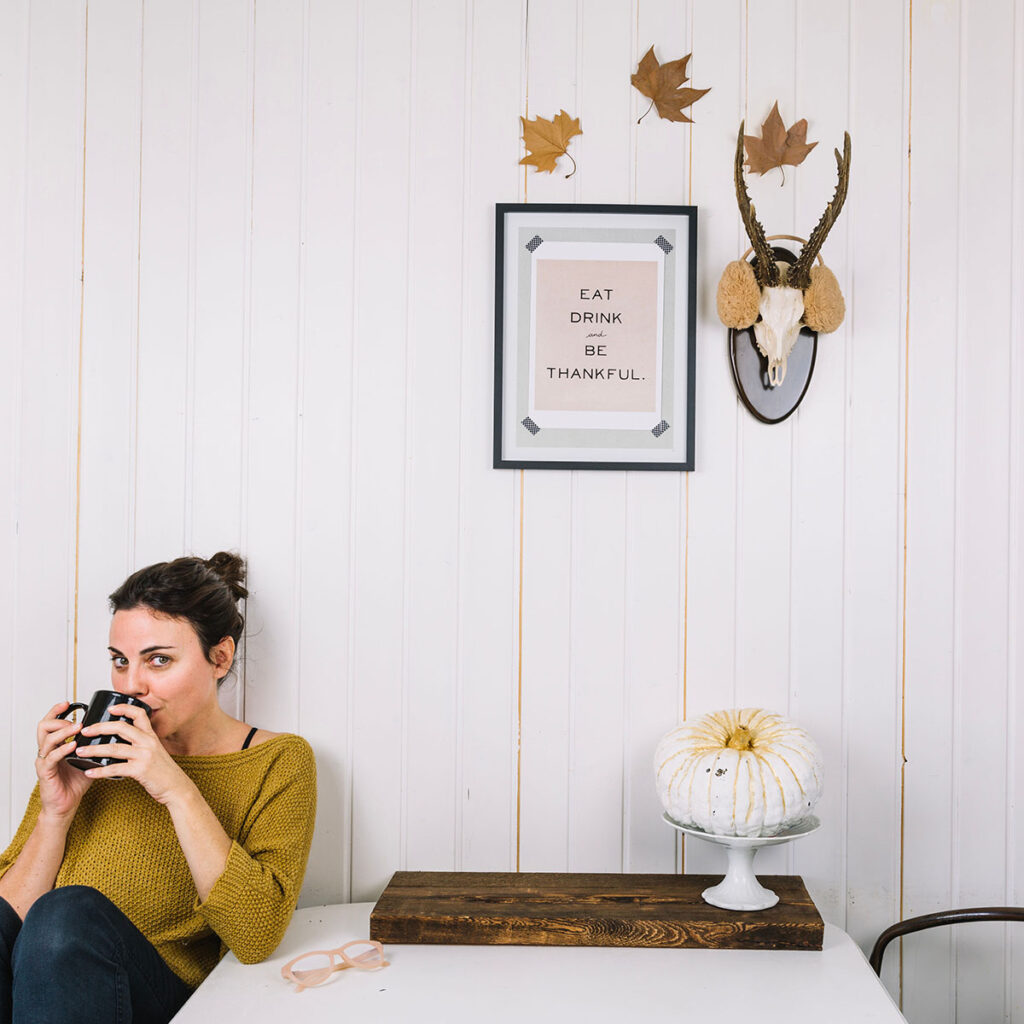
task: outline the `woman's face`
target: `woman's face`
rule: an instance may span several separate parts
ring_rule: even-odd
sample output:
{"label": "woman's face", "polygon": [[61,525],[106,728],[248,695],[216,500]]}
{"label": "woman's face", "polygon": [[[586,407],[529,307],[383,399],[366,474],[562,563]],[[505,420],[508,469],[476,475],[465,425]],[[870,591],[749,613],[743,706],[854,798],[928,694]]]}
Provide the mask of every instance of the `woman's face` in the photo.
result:
{"label": "woman's face", "polygon": [[174,736],[211,711],[217,704],[217,682],[229,670],[234,649],[233,641],[228,637],[210,651],[214,665],[206,658],[195,630],[187,620],[158,614],[148,607],[139,606],[132,609],[115,612],[111,623],[109,641],[112,687],[119,692],[138,697],[152,708],[151,722],[158,737]]}

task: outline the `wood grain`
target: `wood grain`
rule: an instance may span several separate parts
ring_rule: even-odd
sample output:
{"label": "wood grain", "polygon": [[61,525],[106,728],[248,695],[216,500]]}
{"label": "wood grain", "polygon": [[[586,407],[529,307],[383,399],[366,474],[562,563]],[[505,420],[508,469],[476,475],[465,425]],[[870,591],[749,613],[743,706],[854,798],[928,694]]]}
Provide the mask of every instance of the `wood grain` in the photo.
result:
{"label": "wood grain", "polygon": [[371,913],[371,938],[390,943],[678,947],[817,950],[822,948],[823,921],[799,876],[763,876],[762,882],[780,895],[778,906],[761,912],[732,912],[710,906],[701,899],[701,891],[721,879],[714,875],[445,872],[401,872],[396,872]]}

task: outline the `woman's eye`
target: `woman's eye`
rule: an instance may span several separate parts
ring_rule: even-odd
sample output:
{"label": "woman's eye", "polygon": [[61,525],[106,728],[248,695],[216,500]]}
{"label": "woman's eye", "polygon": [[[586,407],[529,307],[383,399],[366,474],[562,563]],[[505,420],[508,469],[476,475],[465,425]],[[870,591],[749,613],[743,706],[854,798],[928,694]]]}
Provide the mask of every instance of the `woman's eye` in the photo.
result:
{"label": "woman's eye", "polygon": [[114,656],[110,659],[115,668],[123,668],[127,666],[127,659],[122,656]]}
{"label": "woman's eye", "polygon": [[170,663],[170,658],[167,656],[157,654],[152,657],[151,662],[155,667],[161,667]]}

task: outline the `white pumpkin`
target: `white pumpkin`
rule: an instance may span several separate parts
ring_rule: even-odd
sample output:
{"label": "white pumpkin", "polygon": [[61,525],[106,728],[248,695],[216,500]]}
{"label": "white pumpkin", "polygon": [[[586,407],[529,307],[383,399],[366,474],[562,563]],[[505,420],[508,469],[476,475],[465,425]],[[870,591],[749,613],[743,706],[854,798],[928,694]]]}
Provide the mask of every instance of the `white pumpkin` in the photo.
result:
{"label": "white pumpkin", "polygon": [[804,729],[782,716],[759,708],[722,710],[682,724],[661,738],[655,753],[656,786],[660,800],[669,816],[682,824],[694,825],[711,834],[735,836],[772,836],[809,816],[822,791],[822,757],[817,745]]}

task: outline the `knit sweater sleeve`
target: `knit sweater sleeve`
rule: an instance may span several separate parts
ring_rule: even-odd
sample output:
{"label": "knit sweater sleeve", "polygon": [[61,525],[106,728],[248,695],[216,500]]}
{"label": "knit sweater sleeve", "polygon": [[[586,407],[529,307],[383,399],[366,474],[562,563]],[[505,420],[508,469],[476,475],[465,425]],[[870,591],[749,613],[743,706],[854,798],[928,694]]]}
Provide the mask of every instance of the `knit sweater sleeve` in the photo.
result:
{"label": "knit sweater sleeve", "polygon": [[14,863],[23,849],[37,822],[40,809],[38,783],[33,790],[26,810],[21,823],[9,846],[0,857],[0,878],[4,875]]}
{"label": "knit sweater sleeve", "polygon": [[204,902],[197,902],[195,909],[242,963],[258,963],[270,955],[279,944],[296,905],[310,849],[316,809],[316,767],[313,753],[307,742],[296,737],[286,756],[278,757],[270,767],[238,840],[233,840],[225,869]]}

